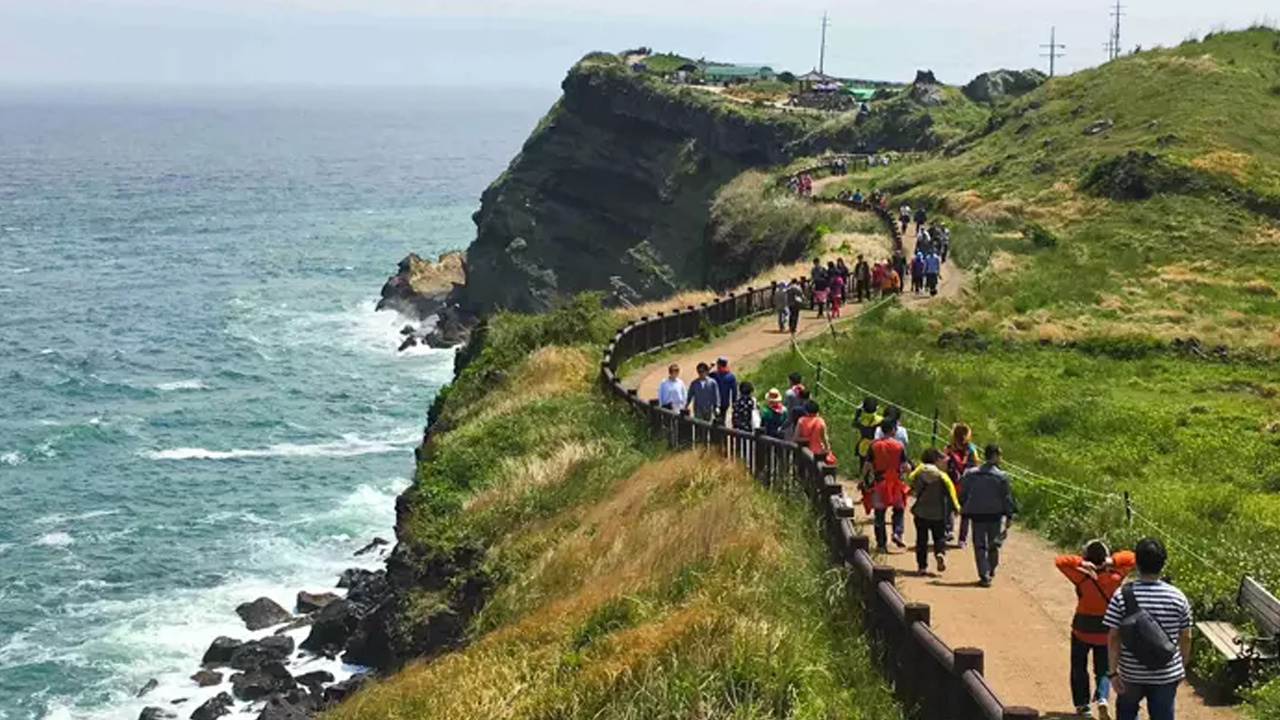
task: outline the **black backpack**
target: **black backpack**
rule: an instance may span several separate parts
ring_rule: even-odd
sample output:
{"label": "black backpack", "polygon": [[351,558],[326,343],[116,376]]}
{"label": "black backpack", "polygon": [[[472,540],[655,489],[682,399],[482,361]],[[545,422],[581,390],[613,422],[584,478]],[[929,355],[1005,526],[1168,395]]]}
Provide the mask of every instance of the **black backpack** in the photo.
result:
{"label": "black backpack", "polygon": [[1127,584],[1121,590],[1125,608],[1125,614],[1119,625],[1119,629],[1123,644],[1142,665],[1151,670],[1160,670],[1166,668],[1175,656],[1178,650],[1167,634],[1151,614],[1138,606],[1132,584]]}

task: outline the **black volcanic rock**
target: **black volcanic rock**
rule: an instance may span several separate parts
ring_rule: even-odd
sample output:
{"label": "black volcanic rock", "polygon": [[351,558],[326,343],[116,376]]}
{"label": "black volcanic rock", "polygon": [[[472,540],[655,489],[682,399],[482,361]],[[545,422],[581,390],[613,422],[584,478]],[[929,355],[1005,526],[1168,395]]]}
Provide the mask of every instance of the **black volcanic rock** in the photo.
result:
{"label": "black volcanic rock", "polygon": [[267,598],[263,597],[248,603],[241,604],[236,608],[236,612],[245,623],[246,627],[252,631],[261,630],[290,621],[294,616],[277,603]]}

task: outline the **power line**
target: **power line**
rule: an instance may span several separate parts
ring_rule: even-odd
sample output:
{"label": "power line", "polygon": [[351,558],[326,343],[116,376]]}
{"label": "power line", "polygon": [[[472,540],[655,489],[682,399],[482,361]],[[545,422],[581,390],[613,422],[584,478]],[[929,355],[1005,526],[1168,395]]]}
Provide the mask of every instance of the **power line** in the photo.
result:
{"label": "power line", "polygon": [[1049,57],[1049,77],[1052,78],[1055,74],[1055,62],[1058,57],[1062,57],[1065,54],[1058,51],[1066,48],[1065,44],[1060,44],[1056,42],[1056,27],[1051,27],[1050,43],[1039,46],[1043,49],[1047,49],[1048,53],[1042,53],[1041,57]]}

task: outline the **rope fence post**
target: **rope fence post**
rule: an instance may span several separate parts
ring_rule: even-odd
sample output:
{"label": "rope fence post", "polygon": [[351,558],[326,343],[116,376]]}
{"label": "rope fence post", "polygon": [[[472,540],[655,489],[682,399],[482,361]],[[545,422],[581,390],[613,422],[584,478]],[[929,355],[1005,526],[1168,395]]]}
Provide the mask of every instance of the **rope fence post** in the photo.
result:
{"label": "rope fence post", "polygon": [[1126,520],[1126,524],[1132,525],[1133,515],[1132,505],[1129,491],[1125,490],[1123,493],[1123,498]]}
{"label": "rope fence post", "polygon": [[937,448],[937,444],[939,425],[939,409],[935,407],[935,411],[933,417],[931,446]]}

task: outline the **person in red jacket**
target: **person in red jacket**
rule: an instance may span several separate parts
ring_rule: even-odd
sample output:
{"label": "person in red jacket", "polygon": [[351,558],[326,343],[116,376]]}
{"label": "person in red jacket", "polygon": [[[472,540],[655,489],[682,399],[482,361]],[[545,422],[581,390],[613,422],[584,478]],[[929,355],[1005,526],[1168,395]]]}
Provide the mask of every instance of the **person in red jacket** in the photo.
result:
{"label": "person in red jacket", "polygon": [[1110,689],[1107,632],[1103,620],[1109,601],[1135,567],[1136,559],[1132,551],[1117,551],[1113,555],[1102,540],[1093,540],[1086,545],[1082,555],[1063,555],[1056,558],[1055,566],[1073,583],[1078,600],[1072,626],[1070,684],[1074,704],[1079,714],[1089,714],[1091,702],[1088,663],[1091,653],[1097,686],[1091,700],[1097,704],[1099,719],[1109,720],[1110,715],[1107,704]]}
{"label": "person in red jacket", "polygon": [[888,535],[886,527],[886,515],[892,509],[892,541],[898,548],[904,548],[905,500],[908,489],[901,477],[912,469],[904,445],[895,436],[897,432],[897,420],[892,417],[886,417],[881,424],[882,437],[871,444],[867,459],[863,467],[863,476],[868,479],[863,486],[864,505],[869,505],[873,514],[877,552],[888,553]]}

